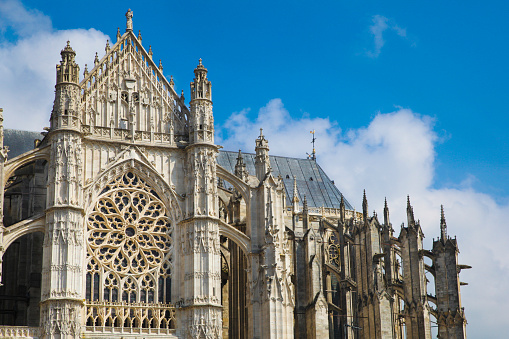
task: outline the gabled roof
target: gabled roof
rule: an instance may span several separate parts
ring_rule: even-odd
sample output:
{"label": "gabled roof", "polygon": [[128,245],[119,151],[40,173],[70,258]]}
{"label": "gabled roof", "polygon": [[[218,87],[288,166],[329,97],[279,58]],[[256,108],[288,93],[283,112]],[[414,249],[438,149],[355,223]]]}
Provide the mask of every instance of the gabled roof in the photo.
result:
{"label": "gabled roof", "polygon": [[95,121],[94,113],[97,108],[95,102],[117,101],[116,93],[119,90],[125,93],[129,92],[127,86],[132,89],[136,86],[137,99],[130,100],[136,100],[142,105],[151,105],[157,108],[149,117],[141,108],[137,118],[140,130],[149,131],[149,125],[159,126],[161,122],[172,122],[174,135],[187,136],[189,110],[185,103],[184,95],[179,96],[174,89],[173,79],[167,80],[164,75],[161,60],[158,66],[152,59],[152,51],[150,47],[148,52],[142,45],[140,36],[136,36],[132,30],[128,30],[121,36],[117,34],[117,42],[111,48],[108,41],[105,50],[105,55],[101,58],[96,54],[93,68],[89,71],[85,69],[83,78],[80,82],[83,117],[82,125],[94,125],[100,127],[112,127],[109,119],[116,120],[123,118],[119,116],[113,117],[118,112],[107,118],[99,114],[98,118],[104,121]]}
{"label": "gabled roof", "polygon": [[[287,205],[291,205],[291,200],[293,196],[294,184],[294,176],[296,177],[298,196],[302,205],[305,194],[309,206],[316,207],[339,208],[342,194],[318,164],[314,160],[308,159],[302,159],[269,155],[273,176],[282,176],[285,187],[287,199]],[[237,161],[238,153],[229,151],[220,151],[217,161],[220,166],[233,173]],[[249,153],[243,153],[243,159],[247,170],[250,175],[255,175],[255,154]],[[344,196],[345,208],[349,210],[353,210],[353,208]]]}

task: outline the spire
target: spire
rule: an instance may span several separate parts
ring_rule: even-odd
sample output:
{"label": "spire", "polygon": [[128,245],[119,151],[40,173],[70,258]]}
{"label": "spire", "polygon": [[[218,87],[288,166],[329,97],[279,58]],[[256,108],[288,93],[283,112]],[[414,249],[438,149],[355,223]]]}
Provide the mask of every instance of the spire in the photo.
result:
{"label": "spire", "polygon": [[110,47],[109,40],[107,40],[105,48],[105,52],[108,53],[110,49]]}
{"label": "spire", "polygon": [[244,180],[247,178],[248,174],[247,170],[246,169],[246,164],[244,163],[242,153],[240,149],[239,148],[237,160],[234,171],[234,174],[241,179]]}
{"label": "spire", "polygon": [[174,84],[175,86],[173,77],[171,74],[170,79],[170,85],[174,90]]}
{"label": "spire", "polygon": [[447,227],[444,212],[444,208],[442,204],[441,207],[441,219],[440,223],[441,235],[441,240],[444,244],[447,239]]}
{"label": "spire", "polygon": [[141,30],[139,30],[138,37],[137,38],[141,45],[142,39]]}
{"label": "spire", "polygon": [[306,195],[304,195],[303,204],[303,214],[308,214],[308,204],[307,200]]}
{"label": "spire", "polygon": [[126,32],[128,31],[132,31],[133,29],[133,19],[132,21],[133,15],[133,11],[130,9],[129,8],[125,15],[126,17]]}
{"label": "spire", "polygon": [[96,51],[94,62],[94,66],[97,66],[99,63],[98,53]]}
{"label": "spire", "polygon": [[117,30],[117,34],[116,37],[117,39],[117,43],[121,38],[120,29],[118,26]]}
{"label": "spire", "polygon": [[83,71],[83,75],[85,78],[88,74],[89,73],[88,70],[87,64],[85,64],[84,73]]}
{"label": "spire", "polygon": [[72,48],[69,41],[67,41],[67,44],[61,52],[61,61],[59,65],[57,65],[57,84],[64,82],[69,82],[77,84],[79,83],[79,67],[75,61],[76,52]]}
{"label": "spire", "polygon": [[387,202],[387,200],[385,197],[384,208],[384,224],[387,226],[389,226],[390,222],[389,215],[389,210]]}
{"label": "spire", "polygon": [[198,99],[206,99],[211,100],[211,82],[207,78],[207,74],[208,70],[204,67],[202,63],[202,59],[200,57],[198,66],[194,70],[195,77],[193,82],[191,84],[191,100]]}
{"label": "spire", "polygon": [[151,46],[152,45],[149,45],[149,49],[148,54],[150,58],[151,59],[152,59],[153,53]]}
{"label": "spire", "polygon": [[362,205],[363,209],[363,216],[364,220],[367,220],[368,216],[368,204],[366,195],[366,191],[364,189],[363,194],[363,201]]}
{"label": "spire", "polygon": [[411,205],[409,195],[407,197],[407,214],[408,226],[416,224],[415,223],[414,215],[413,211],[413,207]]}
{"label": "spire", "polygon": [[160,60],[159,65],[159,69],[162,73],[163,72],[163,68],[161,59]]}

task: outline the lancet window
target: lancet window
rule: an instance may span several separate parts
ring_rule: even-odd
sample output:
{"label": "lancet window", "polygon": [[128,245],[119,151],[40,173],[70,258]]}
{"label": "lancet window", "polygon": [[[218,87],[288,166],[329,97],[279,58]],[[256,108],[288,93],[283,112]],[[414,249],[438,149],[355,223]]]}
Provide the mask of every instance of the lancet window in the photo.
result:
{"label": "lancet window", "polygon": [[100,326],[169,329],[174,325],[174,310],[171,305],[172,239],[173,225],[169,213],[157,193],[146,183],[133,172],[127,172],[114,180],[104,188],[87,217],[87,225],[88,229],[86,290],[87,310],[87,326]]}
{"label": "lancet window", "polygon": [[340,254],[339,241],[337,236],[335,232],[330,232],[329,235],[328,242],[326,248],[327,258],[327,262],[338,269],[340,269]]}

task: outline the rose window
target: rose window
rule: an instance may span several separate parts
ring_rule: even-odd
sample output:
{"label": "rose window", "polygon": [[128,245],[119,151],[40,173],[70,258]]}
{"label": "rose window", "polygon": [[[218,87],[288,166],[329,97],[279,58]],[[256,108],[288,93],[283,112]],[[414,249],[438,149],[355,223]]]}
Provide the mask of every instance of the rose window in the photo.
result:
{"label": "rose window", "polygon": [[[155,191],[135,174],[129,172],[114,180],[104,188],[87,217],[88,228],[86,298],[90,305],[89,310],[96,309],[101,302],[118,303],[140,303],[166,305],[171,301],[171,270],[172,236],[173,226],[168,211]],[[109,323],[104,320],[99,321],[94,311],[90,311],[86,325],[121,326],[133,327],[145,325],[160,328],[165,316],[149,321],[144,325],[133,319],[113,317]],[[151,309],[146,315],[158,313]],[[115,314],[126,314],[118,309]],[[169,326],[168,320],[163,327]]]}
{"label": "rose window", "polygon": [[162,263],[169,251],[171,243],[171,224],[159,199],[147,192],[124,190],[116,190],[100,198],[88,219],[89,228],[88,237],[90,249],[99,262],[108,269],[123,274],[129,274],[138,275],[155,269]]}

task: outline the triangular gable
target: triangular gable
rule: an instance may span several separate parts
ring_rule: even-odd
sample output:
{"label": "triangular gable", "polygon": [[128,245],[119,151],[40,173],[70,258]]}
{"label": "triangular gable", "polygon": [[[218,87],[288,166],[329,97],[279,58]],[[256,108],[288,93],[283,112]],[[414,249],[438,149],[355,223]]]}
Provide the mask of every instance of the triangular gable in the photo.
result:
{"label": "triangular gable", "polygon": [[93,68],[89,73],[86,69],[80,85],[82,95],[81,100],[82,124],[85,132],[103,137],[116,138],[131,138],[135,141],[175,143],[180,140],[187,140],[189,111],[185,104],[183,96],[178,96],[174,89],[173,81],[169,82],[164,76],[161,68],[156,65],[151,57],[151,52],[147,52],[133,32],[128,29],[112,47],[106,46],[106,54],[99,60],[97,56]]}

